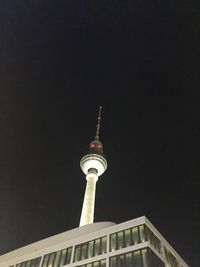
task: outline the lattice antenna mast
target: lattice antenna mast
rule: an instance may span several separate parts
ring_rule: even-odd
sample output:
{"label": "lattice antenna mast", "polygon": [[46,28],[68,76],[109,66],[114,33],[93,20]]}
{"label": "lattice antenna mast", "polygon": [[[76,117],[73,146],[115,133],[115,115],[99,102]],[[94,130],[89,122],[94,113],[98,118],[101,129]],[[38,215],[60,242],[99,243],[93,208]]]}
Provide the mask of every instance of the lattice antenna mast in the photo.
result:
{"label": "lattice antenna mast", "polygon": [[100,125],[101,119],[101,114],[102,106],[100,106],[99,109],[98,117],[97,118],[96,133],[95,140],[99,140]]}

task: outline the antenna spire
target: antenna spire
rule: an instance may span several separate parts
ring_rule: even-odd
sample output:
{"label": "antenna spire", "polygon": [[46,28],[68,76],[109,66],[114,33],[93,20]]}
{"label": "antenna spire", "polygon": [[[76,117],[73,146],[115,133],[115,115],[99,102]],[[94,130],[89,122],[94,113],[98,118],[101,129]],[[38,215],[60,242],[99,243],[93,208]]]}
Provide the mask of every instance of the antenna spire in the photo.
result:
{"label": "antenna spire", "polygon": [[97,119],[96,132],[95,140],[99,140],[99,134],[100,128],[101,114],[102,106],[99,106],[99,111]]}

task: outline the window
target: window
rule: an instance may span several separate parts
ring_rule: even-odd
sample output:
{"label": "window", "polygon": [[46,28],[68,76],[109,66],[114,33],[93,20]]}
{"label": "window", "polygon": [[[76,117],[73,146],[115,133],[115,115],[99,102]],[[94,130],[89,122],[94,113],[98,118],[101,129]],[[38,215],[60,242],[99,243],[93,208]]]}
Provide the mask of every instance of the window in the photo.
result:
{"label": "window", "polygon": [[65,265],[65,261],[66,257],[67,249],[65,249],[61,251],[61,253],[60,266],[61,266]]}
{"label": "window", "polygon": [[79,261],[81,258],[81,245],[77,245],[79,246],[76,246],[74,260],[74,262]]}
{"label": "window", "polygon": [[106,261],[104,258],[103,260],[97,261],[83,265],[82,265],[78,267],[106,267]]}
{"label": "window", "polygon": [[113,251],[117,249],[116,242],[116,232],[114,235],[113,233],[110,237],[110,251]]}
{"label": "window", "polygon": [[80,244],[75,247],[74,262],[89,258],[106,253],[107,241],[107,240],[106,236],[99,238],[95,240],[93,240]]}
{"label": "window", "polygon": [[149,266],[148,263],[147,251],[148,250],[144,249],[142,251],[142,257],[143,265],[144,267],[148,267]]}
{"label": "window", "polygon": [[26,267],[31,267],[31,261],[29,261],[26,263]]}
{"label": "window", "polygon": [[88,248],[88,243],[86,243],[82,245],[81,258],[81,260],[85,259],[89,256],[87,256]]}
{"label": "window", "polygon": [[98,256],[97,255],[101,254],[101,249],[100,242],[101,244],[101,239],[97,239],[95,240],[94,251],[94,256]]}
{"label": "window", "polygon": [[145,225],[140,225],[135,227],[127,229],[124,230],[110,235],[110,251],[114,251],[122,248],[127,247],[134,245],[136,245],[143,242],[149,241],[152,246],[161,254],[161,242],[157,236]]}
{"label": "window", "polygon": [[118,258],[118,267],[124,267],[125,265],[125,255],[120,255]]}
{"label": "window", "polygon": [[133,245],[135,245],[139,243],[140,243],[138,229],[138,227],[135,227],[131,229],[132,233],[132,237]]}
{"label": "window", "polygon": [[[70,263],[72,251],[72,247],[68,248],[58,251],[48,254],[45,255],[42,263],[42,267],[60,267],[62,266]],[[36,266],[30,266],[33,267],[38,267],[40,266],[36,264]]]}
{"label": "window", "polygon": [[102,254],[106,253],[107,249],[107,237],[105,236],[101,238],[101,250]]}
{"label": "window", "polygon": [[131,231],[132,230],[128,229],[124,231],[125,239],[125,246],[127,247],[131,245],[132,244],[131,237]]}
{"label": "window", "polygon": [[57,251],[56,254],[54,263],[54,267],[58,267],[59,266],[59,262],[61,253],[61,251]]}
{"label": "window", "polygon": [[88,258],[93,257],[94,253],[94,240],[89,242],[88,251]]}
{"label": "window", "polygon": [[118,243],[117,248],[119,249],[124,247],[124,238],[123,231],[119,232],[117,234],[117,239]]}
{"label": "window", "polygon": [[115,256],[116,257],[111,257],[110,260],[110,267],[116,267],[117,265],[117,257]]}
{"label": "window", "polygon": [[[72,252],[72,247],[70,247],[69,249],[68,247],[67,254],[65,264],[70,264]],[[55,266],[54,265],[54,267],[55,267]]]}
{"label": "window", "polygon": [[179,265],[178,261],[177,260],[173,254],[164,246],[164,254],[167,261],[170,265],[172,267],[178,267]]}
{"label": "window", "polygon": [[47,267],[48,259],[48,257],[50,256],[46,255],[44,257],[42,266],[45,267]]}
{"label": "window", "polygon": [[53,267],[55,255],[57,253],[51,253],[49,257],[48,266],[49,267]]}
{"label": "window", "polygon": [[140,242],[145,242],[146,240],[145,236],[144,225],[140,225],[139,227],[140,237]]}
{"label": "window", "polygon": [[165,267],[165,264],[148,248],[144,248],[146,249],[143,249],[131,252],[124,254],[118,255],[110,258],[110,267]]}
{"label": "window", "polygon": [[[34,259],[33,259],[20,263],[17,264],[16,267],[39,267],[40,261],[41,261],[41,257],[39,257]],[[11,266],[9,267],[13,267],[15,266]]]}
{"label": "window", "polygon": [[141,267],[142,265],[142,263],[141,250],[137,250],[139,251],[136,251],[133,253],[134,257],[133,255],[134,259],[134,267]]}
{"label": "window", "polygon": [[154,248],[160,253],[161,253],[161,242],[155,234],[147,227],[146,226],[146,231],[147,239]]}
{"label": "window", "polygon": [[126,255],[125,253],[125,258],[126,266],[128,267],[132,267],[132,261],[133,263],[132,257],[132,253],[127,253]]}
{"label": "window", "polygon": [[[110,251],[112,251],[126,247],[130,246],[135,245],[141,242],[140,240],[142,239],[143,241],[144,237],[144,225],[141,225],[140,232],[140,236],[139,233],[139,227],[136,227],[124,230],[110,235]],[[141,239],[140,237],[141,235]]]}

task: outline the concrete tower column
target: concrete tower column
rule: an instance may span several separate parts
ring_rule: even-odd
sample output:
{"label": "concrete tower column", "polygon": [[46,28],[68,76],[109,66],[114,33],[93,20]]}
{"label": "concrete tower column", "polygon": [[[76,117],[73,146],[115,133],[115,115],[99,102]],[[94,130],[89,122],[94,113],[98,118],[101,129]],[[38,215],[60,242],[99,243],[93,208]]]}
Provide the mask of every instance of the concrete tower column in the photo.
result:
{"label": "concrete tower column", "polygon": [[80,222],[80,226],[93,223],[94,217],[95,199],[96,187],[96,183],[98,179],[98,175],[95,173],[91,173],[93,172],[86,174],[86,179],[87,181],[84,198],[82,210]]}
{"label": "concrete tower column", "polygon": [[104,173],[107,167],[107,162],[104,155],[103,154],[103,146],[99,139],[100,120],[101,118],[101,106],[99,109],[99,113],[97,123],[97,129],[96,133],[95,140],[90,143],[90,148],[89,153],[84,156],[81,160],[80,162],[80,166],[82,170],[86,176],[87,183],[86,186],[84,198],[81,215],[80,222],[80,226],[93,223],[94,219],[95,198],[96,188],[96,183],[98,179],[98,177]]}

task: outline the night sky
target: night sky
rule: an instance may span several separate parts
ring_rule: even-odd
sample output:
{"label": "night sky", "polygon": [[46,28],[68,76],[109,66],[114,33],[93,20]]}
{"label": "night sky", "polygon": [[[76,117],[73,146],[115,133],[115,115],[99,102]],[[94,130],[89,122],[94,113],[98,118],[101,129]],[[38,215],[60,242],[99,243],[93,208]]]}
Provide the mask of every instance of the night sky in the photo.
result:
{"label": "night sky", "polygon": [[199,104],[200,100],[199,77],[200,46],[198,42],[200,5],[199,0],[185,1],[109,0],[48,0],[32,1],[0,0],[0,255],[46,237],[78,227],[85,187],[85,178],[79,166],[80,158],[88,151],[89,143],[94,139],[98,106],[102,104],[102,124],[100,136],[109,165],[107,170],[97,183],[95,221],[113,221],[118,223],[145,215],[191,267],[199,266],[200,262],[199,250],[200,228],[200,188],[199,169],[200,143]]}

